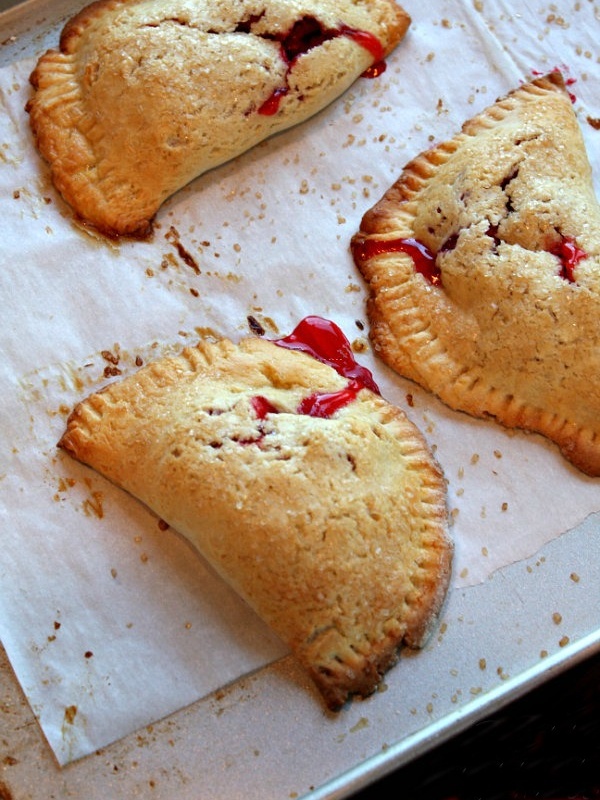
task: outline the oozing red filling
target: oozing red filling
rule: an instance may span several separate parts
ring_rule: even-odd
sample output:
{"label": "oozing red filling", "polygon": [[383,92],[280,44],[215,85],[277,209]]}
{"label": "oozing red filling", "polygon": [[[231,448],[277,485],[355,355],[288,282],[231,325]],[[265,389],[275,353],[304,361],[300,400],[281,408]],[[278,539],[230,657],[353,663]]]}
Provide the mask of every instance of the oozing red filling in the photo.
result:
{"label": "oozing red filling", "polygon": [[339,409],[353,401],[360,390],[364,388],[363,384],[356,380],[350,380],[345,389],[330,393],[314,393],[301,401],[298,407],[298,413],[314,417],[325,418],[329,418]]}
{"label": "oozing red filling", "polygon": [[269,37],[280,43],[281,56],[286,66],[286,80],[284,85],[276,89],[258,109],[258,113],[265,115],[273,115],[278,111],[281,100],[289,90],[287,78],[297,58],[313,48],[321,45],[325,42],[340,36],[346,36],[356,42],[371,53],[374,59],[374,64],[363,73],[364,77],[377,77],[386,69],[383,61],[384,49],[379,39],[369,32],[355,29],[343,24],[336,28],[330,29],[325,29],[318,20],[310,16],[305,16],[293,24],[291,29],[286,34]]}
{"label": "oozing red filling", "polygon": [[384,51],[383,47],[379,39],[370,32],[358,29],[342,24],[339,29],[339,34],[350,38],[372,54],[375,63],[379,62],[383,59]]}
{"label": "oozing red filling", "polygon": [[251,400],[251,404],[258,420],[264,420],[269,413],[278,413],[278,409],[267,399],[263,396],[254,396]]}
{"label": "oozing red filling", "polygon": [[559,258],[561,262],[561,267],[560,276],[570,282],[575,283],[574,269],[581,260],[587,258],[587,253],[578,247],[573,237],[567,236],[563,236],[558,244],[550,249],[551,253]]}
{"label": "oozing red filling", "polygon": [[[355,260],[366,260],[378,255],[394,252],[404,252],[412,258],[416,271],[423,275],[432,285],[441,285],[441,273],[436,261],[436,254],[420,241],[414,238],[399,238],[388,240],[374,240],[370,239],[353,243],[352,249]],[[453,249],[449,245],[448,249]]]}
{"label": "oozing red filling", "polygon": [[293,350],[299,350],[308,353],[318,360],[332,367],[342,376],[355,380],[372,391],[380,393],[370,370],[356,362],[350,343],[339,327],[333,322],[317,316],[309,316],[300,322],[291,334],[284,338],[273,340],[276,345]]}
{"label": "oozing red filling", "polygon": [[[442,285],[441,272],[436,262],[437,254],[417,239],[411,238],[400,238],[388,240],[373,240],[369,239],[352,244],[352,249],[355,260],[366,260],[375,256],[392,252],[405,252],[412,258],[416,271],[421,274],[433,285]],[[587,257],[587,253],[578,247],[574,238],[569,236],[562,236],[560,241],[548,251],[560,259],[561,265],[560,277],[570,282],[575,282],[574,269],[581,260]],[[458,234],[452,234],[441,246],[439,252],[446,252],[454,249],[458,239]],[[486,234],[493,239],[496,245],[500,243],[497,226],[490,225]]]}
{"label": "oozing red filling", "polygon": [[[380,393],[370,370],[356,362],[349,342],[339,327],[333,322],[317,316],[309,316],[300,322],[290,335],[281,339],[271,340],[278,346],[292,350],[299,350],[332,367],[342,376],[349,379],[345,388],[334,392],[316,392],[301,400],[296,413],[321,418],[329,418],[339,409],[353,401],[362,389],[366,388],[378,394]],[[278,409],[265,397],[259,395],[252,398],[251,403],[258,420],[264,420],[269,413],[278,413]],[[261,437],[253,442],[260,441]]]}
{"label": "oozing red filling", "polygon": [[237,443],[243,446],[255,444],[260,444],[264,438],[265,434],[261,422],[266,419],[267,415],[271,413],[279,413],[279,411],[268,399],[261,395],[258,395],[251,398],[251,405],[259,422],[258,429],[258,435],[253,437],[243,438],[236,438]]}

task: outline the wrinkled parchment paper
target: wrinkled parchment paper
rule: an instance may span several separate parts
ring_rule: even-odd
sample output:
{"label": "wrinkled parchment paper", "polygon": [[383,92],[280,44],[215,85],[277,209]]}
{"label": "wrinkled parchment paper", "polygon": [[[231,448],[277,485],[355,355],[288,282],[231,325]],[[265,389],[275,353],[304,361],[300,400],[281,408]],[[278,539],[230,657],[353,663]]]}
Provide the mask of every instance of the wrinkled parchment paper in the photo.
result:
{"label": "wrinkled parchment paper", "polygon": [[[0,216],[2,321],[0,343],[3,391],[0,412],[4,443],[0,466],[0,636],[22,687],[60,764],[76,759],[174,711],[285,654],[282,644],[179,538],[131,498],[55,449],[69,410],[82,397],[117,376],[208,333],[237,339],[248,334],[251,316],[272,336],[286,334],[308,313],[335,319],[352,342],[366,344],[365,291],[347,248],[363,214],[398,175],[404,163],[432,143],[454,134],[465,120],[531,75],[560,66],[572,83],[575,105],[599,187],[600,169],[598,9],[592,2],[521,3],[517,14],[509,1],[448,2],[404,4],[414,20],[407,38],[389,59],[387,71],[376,80],[360,79],[347,94],[309,123],[276,137],[190,185],[164,204],[152,242],[105,243],[81,231],[49,182],[48,171],[33,148],[24,107],[29,94],[28,77],[36,59],[17,57],[0,70]],[[358,359],[372,369],[385,397],[403,407],[424,432],[447,476],[456,551],[453,588],[485,581],[498,568],[536,553],[545,544],[600,509],[600,483],[577,472],[541,437],[515,433],[453,412],[386,369],[367,349]]]}

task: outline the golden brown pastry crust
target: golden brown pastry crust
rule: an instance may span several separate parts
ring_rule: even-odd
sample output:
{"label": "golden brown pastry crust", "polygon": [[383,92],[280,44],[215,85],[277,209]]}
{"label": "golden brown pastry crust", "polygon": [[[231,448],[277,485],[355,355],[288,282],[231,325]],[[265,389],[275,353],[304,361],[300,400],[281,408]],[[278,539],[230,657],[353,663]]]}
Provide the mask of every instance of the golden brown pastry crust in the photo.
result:
{"label": "golden brown pastry crust", "polygon": [[[448,536],[445,481],[422,436],[402,411],[367,389],[329,418],[321,419],[296,413],[301,400],[316,391],[337,391],[347,384],[332,368],[303,353],[290,351],[264,340],[248,338],[235,345],[226,339],[215,343],[204,341],[174,357],[165,357],[82,401],[72,412],[59,446],[135,496],[182,534],[283,639],[314,680],[329,708],[337,709],[354,693],[365,697],[376,689],[384,672],[397,660],[400,646],[421,647],[442,605],[450,577],[452,546]],[[264,397],[279,411],[262,417],[252,409],[256,396]]]}
{"label": "golden brown pastry crust", "polygon": [[[595,197],[585,146],[562,75],[555,72],[523,85],[464,124],[461,133],[423,153],[407,165],[397,181],[365,216],[351,244],[356,264],[370,287],[368,306],[374,348],[389,366],[437,395],[449,406],[478,417],[491,416],[506,426],[539,432],[558,444],[565,457],[589,476],[600,476],[600,208]],[[425,245],[442,284],[436,285],[417,272],[410,253],[394,251],[389,242],[413,239]]]}
{"label": "golden brown pastry crust", "polygon": [[[99,0],[84,9],[64,26],[59,48],[42,55],[30,78],[35,91],[27,107],[35,142],[49,164],[54,184],[82,221],[107,235],[145,236],[150,232],[154,215],[164,200],[197,176],[238,155],[273,134],[307,119],[343,93],[373,62],[374,55],[351,36],[339,35],[302,53],[288,66],[282,57],[280,43],[298,21],[311,21],[324,30],[338,32],[344,26],[365,31],[378,38],[384,58],[404,36],[411,19],[393,0],[213,0]],[[260,106],[284,87],[277,114],[259,114]]]}

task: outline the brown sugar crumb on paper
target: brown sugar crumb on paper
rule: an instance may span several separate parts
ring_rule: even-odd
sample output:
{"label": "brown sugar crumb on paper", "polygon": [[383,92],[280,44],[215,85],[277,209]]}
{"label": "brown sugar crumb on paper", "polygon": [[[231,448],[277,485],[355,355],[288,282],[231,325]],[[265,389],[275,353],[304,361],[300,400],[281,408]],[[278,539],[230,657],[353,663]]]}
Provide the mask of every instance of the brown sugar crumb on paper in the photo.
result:
{"label": "brown sugar crumb on paper", "polygon": [[352,342],[352,348],[353,352],[360,354],[365,353],[369,351],[369,345],[367,341],[364,337],[359,337]]}
{"label": "brown sugar crumb on paper", "polygon": [[265,330],[261,323],[252,315],[248,315],[247,320],[250,331],[256,335],[261,336],[265,335]]}
{"label": "brown sugar crumb on paper", "polygon": [[115,354],[109,350],[105,350],[101,351],[101,355],[104,360],[108,362],[103,371],[104,378],[116,377],[122,374],[122,370],[118,366],[120,362],[120,356],[117,346],[117,351]]}
{"label": "brown sugar crumb on paper", "polygon": [[[180,234],[174,226],[171,226],[165,235],[166,241],[174,247],[179,257],[185,265],[191,268],[196,275],[200,275],[201,271],[199,266],[194,257],[182,243],[180,238]],[[207,245],[210,243],[202,243]]]}
{"label": "brown sugar crumb on paper", "polygon": [[104,516],[103,502],[104,498],[103,492],[98,491],[92,491],[90,496],[83,501],[82,506],[86,516],[94,516],[101,520]]}
{"label": "brown sugar crumb on paper", "polygon": [[551,13],[547,16],[546,21],[549,24],[554,24],[562,28],[569,28],[570,24],[561,16],[559,16],[554,13]]}

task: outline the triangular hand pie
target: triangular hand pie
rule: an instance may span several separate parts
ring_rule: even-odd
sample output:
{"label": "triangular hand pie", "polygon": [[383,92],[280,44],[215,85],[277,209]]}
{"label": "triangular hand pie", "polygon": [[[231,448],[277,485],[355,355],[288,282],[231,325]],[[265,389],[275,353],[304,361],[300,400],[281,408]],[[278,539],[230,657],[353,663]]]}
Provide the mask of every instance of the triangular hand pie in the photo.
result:
{"label": "triangular hand pie", "polygon": [[54,184],[82,221],[107,235],[143,236],[149,233],[154,215],[166,198],[204,172],[234,158],[271,135],[306,120],[338,97],[360,76],[385,58],[405,35],[411,18],[392,0],[240,0],[99,0],[86,7],[63,27],[59,50],[51,50],[41,57],[30,78],[35,92],[27,107],[38,148],[50,164]]}
{"label": "triangular hand pie", "polygon": [[589,476],[600,476],[600,206],[596,200],[585,145],[562,74],[555,72],[523,85],[469,121],[455,137],[424,152],[405,167],[399,179],[365,215],[352,243],[353,259],[370,287],[368,306],[374,348],[389,366],[437,395],[449,406],[478,417],[490,416],[506,426],[538,432],[557,443],[565,457]]}
{"label": "triangular hand pie", "polygon": [[[368,695],[376,689],[385,671],[396,662],[400,646],[421,647],[441,607],[449,582],[452,548],[448,534],[445,481],[422,436],[403,412],[382,399],[368,372],[351,361],[351,350],[338,327],[319,318],[306,318],[291,336],[275,342],[248,337],[236,345],[228,340],[204,341],[174,357],[164,357],[82,401],[72,412],[59,446],[139,499],[190,541],[213,567],[283,639],[314,680],[329,708],[338,709],[350,695]],[[315,341],[334,340],[332,361],[317,361]]]}

